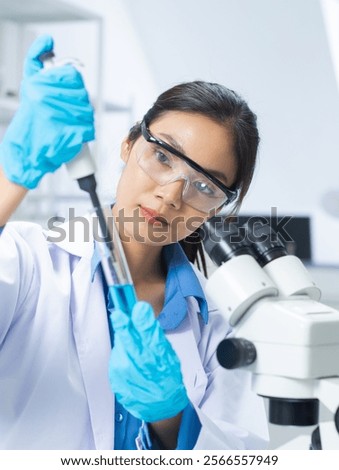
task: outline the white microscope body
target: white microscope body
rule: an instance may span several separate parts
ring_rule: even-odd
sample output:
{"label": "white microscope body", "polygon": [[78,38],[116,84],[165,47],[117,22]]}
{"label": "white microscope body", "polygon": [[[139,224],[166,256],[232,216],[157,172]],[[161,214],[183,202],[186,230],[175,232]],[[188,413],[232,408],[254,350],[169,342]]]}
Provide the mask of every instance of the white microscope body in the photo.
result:
{"label": "white microscope body", "polygon": [[[268,224],[263,230],[253,233],[260,243],[237,242],[228,244],[229,236],[219,232],[223,238],[213,242],[204,240],[205,249],[220,267],[212,274],[207,283],[206,290],[233,327],[232,337],[221,342],[218,348],[218,361],[226,368],[242,367],[252,373],[252,387],[259,395],[269,398],[269,421],[275,424],[305,426],[319,423],[319,427],[312,437],[312,448],[314,446],[313,439],[318,441],[316,448],[339,450],[339,312],[319,302],[320,292],[311,279],[307,270],[299,259],[284,252],[284,246],[275,238],[272,242],[272,233]],[[319,401],[323,404],[319,415]]]}

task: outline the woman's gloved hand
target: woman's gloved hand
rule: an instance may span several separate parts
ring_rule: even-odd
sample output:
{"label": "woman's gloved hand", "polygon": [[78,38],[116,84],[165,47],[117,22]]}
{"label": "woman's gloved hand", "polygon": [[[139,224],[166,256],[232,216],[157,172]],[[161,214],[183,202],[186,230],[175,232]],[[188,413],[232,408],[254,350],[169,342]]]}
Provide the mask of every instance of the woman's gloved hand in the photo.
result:
{"label": "woman's gloved hand", "polygon": [[71,65],[67,65],[43,70],[43,65],[38,58],[42,53],[53,50],[53,40],[48,34],[37,38],[29,49],[24,66],[24,76],[21,87],[20,96],[20,106],[8,128],[0,147],[0,163],[7,178],[11,181],[30,189],[35,188],[45,173],[53,172],[64,163],[69,161],[79,153],[83,143],[94,139],[94,122],[93,109],[91,105],[80,73]]}
{"label": "woman's gloved hand", "polygon": [[155,318],[151,304],[141,301],[136,303],[130,316],[120,310],[115,310],[110,314],[110,319],[114,332],[114,344],[110,359],[109,376],[112,389],[120,403],[134,416],[147,422],[152,422],[172,417],[176,415],[185,408],[188,403],[188,399],[182,377],[179,360],[158,322]]}

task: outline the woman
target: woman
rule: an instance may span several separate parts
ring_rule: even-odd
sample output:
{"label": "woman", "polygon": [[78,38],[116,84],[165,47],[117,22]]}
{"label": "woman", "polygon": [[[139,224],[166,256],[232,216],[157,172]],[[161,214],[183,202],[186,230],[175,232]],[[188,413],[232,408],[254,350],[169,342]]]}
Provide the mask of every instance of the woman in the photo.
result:
{"label": "woman", "polygon": [[266,417],[261,399],[250,391],[249,377],[244,371],[227,372],[218,365],[215,355],[217,345],[231,330],[202,289],[206,279],[190,264],[202,251],[196,229],[228,203],[240,204],[251,182],[259,140],[255,117],[244,101],[233,92],[219,85],[200,82],[179,85],[162,94],[140,123],[136,124],[122,144],[121,156],[126,164],[120,179],[112,212],[116,221],[139,301],[130,316],[115,308],[110,299],[106,300],[107,291],[100,267],[97,240],[84,240],[82,229],[76,228],[74,241],[70,235],[70,222],[63,227],[65,236],[57,239],[53,230],[47,233],[34,223],[5,223],[27,192],[37,185],[45,173],[53,171],[78,153],[83,143],[94,139],[93,114],[80,74],[69,65],[44,72],[38,56],[53,49],[52,37],[42,36],[33,44],[27,56],[20,108],[13,120],[0,147],[1,179],[0,295],[2,301],[0,325],[0,375],[1,379],[0,444],[1,448],[66,449],[224,449],[263,448],[267,439]]}

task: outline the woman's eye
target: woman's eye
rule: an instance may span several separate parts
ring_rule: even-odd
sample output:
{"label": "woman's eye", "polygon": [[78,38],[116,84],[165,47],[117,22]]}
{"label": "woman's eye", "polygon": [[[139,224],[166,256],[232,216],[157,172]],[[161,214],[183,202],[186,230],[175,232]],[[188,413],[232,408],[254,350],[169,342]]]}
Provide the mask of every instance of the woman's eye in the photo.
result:
{"label": "woman's eye", "polygon": [[162,152],[158,150],[155,151],[155,156],[158,162],[166,165],[170,166],[171,163],[170,160],[167,155],[166,155]]}
{"label": "woman's eye", "polygon": [[195,181],[194,184],[195,188],[200,192],[211,197],[215,195],[215,192],[213,188],[207,183],[203,181]]}

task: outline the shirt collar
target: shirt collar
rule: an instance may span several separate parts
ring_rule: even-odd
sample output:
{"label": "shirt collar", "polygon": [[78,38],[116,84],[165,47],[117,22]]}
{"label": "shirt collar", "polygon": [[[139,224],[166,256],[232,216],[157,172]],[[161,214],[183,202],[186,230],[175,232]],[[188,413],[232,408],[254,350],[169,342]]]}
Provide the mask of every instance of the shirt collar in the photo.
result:
{"label": "shirt collar", "polygon": [[177,328],[187,315],[187,297],[194,297],[197,301],[199,305],[200,313],[205,323],[208,323],[208,309],[206,299],[200,283],[195,273],[191,264],[179,243],[174,243],[163,248],[163,259],[167,270],[167,274],[165,290],[165,298],[164,307],[158,318],[161,325],[165,330],[171,330]]}
{"label": "shirt collar", "polygon": [[[191,264],[188,259],[179,243],[175,243],[163,247],[162,254],[164,263],[167,273],[165,288],[165,297],[164,306],[158,318],[161,325],[164,330],[173,330],[178,327],[187,315],[187,299],[192,296],[197,300],[203,321],[207,324],[208,320],[208,307],[204,292]],[[100,255],[97,247],[95,247],[91,262],[92,273],[91,274],[93,279],[100,263]]]}

